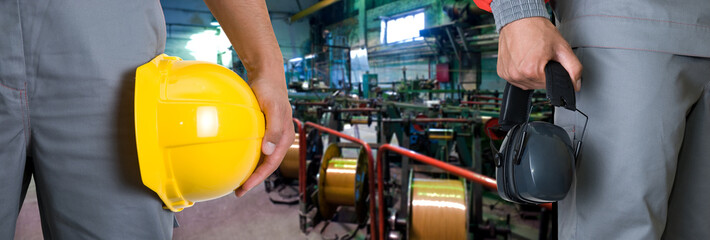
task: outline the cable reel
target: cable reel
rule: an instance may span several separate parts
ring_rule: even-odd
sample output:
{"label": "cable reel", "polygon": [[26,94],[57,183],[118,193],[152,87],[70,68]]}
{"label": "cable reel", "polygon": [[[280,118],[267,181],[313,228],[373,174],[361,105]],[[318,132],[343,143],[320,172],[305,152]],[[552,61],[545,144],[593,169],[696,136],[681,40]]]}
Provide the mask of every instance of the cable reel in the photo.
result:
{"label": "cable reel", "polygon": [[282,177],[290,179],[297,179],[299,172],[299,157],[300,153],[299,134],[296,132],[294,141],[287,151],[285,156],[279,167],[279,171]]}
{"label": "cable reel", "polygon": [[429,128],[425,131],[427,135],[430,140],[443,140],[448,141],[453,140],[455,136],[455,132],[453,129],[437,128]]}
{"label": "cable reel", "polygon": [[322,157],[319,174],[318,185],[318,208],[323,219],[332,219],[340,206],[351,206],[355,207],[356,216],[358,224],[362,225],[367,221],[368,211],[367,199],[368,195],[367,179],[367,154],[361,147],[357,158],[347,158],[342,156],[341,148],[334,143],[329,145]]}
{"label": "cable reel", "polygon": [[414,172],[410,170],[409,175],[407,194],[408,198],[404,200],[407,202],[406,210],[402,209],[403,213],[391,215],[389,220],[391,232],[387,235],[389,239],[409,239],[413,240],[422,239],[439,239],[464,240],[468,238],[469,210],[466,187],[466,183],[463,179],[457,180],[452,179],[418,178],[414,178]]}
{"label": "cable reel", "polygon": [[409,218],[410,222],[408,231],[409,239],[413,240],[420,239],[467,239],[468,231],[468,206],[466,200],[466,193],[464,180],[411,178],[409,193],[410,193],[409,206]]}
{"label": "cable reel", "polygon": [[351,117],[349,122],[351,125],[355,125],[359,124],[366,125],[370,126],[372,123],[372,117],[369,115],[365,116],[353,116]]}

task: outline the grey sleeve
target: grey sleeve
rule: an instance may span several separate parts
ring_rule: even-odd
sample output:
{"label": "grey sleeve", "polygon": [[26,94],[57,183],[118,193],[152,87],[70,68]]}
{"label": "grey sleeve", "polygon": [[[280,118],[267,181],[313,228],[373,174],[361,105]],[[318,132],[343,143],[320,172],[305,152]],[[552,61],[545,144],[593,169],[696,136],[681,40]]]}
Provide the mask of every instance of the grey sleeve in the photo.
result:
{"label": "grey sleeve", "polygon": [[523,18],[534,17],[541,17],[550,18],[549,14],[543,0],[493,0],[491,4],[492,12],[494,16],[497,31],[499,32],[501,28],[509,23]]}

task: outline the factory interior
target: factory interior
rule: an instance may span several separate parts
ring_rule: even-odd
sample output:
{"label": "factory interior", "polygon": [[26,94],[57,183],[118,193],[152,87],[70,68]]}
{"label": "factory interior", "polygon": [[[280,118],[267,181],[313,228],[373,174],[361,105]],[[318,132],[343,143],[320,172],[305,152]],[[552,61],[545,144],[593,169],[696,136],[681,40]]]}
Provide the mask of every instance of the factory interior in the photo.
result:
{"label": "factory interior", "polygon": [[[278,169],[261,184],[239,198],[233,194],[198,203],[177,213],[172,239],[556,239],[557,213],[553,204],[517,204],[502,199],[495,188],[496,166],[495,153],[506,135],[498,127],[505,82],[496,73],[498,38],[493,16],[467,0],[266,0],[273,29],[283,56],[285,78],[292,110],[296,138]],[[166,26],[166,54],[188,60],[206,61],[226,67],[248,81],[247,70],[216,20],[202,0],[161,0]],[[21,240],[43,239],[36,194],[32,183],[19,214],[15,238]],[[543,90],[533,94],[529,119],[551,122],[553,111]]]}

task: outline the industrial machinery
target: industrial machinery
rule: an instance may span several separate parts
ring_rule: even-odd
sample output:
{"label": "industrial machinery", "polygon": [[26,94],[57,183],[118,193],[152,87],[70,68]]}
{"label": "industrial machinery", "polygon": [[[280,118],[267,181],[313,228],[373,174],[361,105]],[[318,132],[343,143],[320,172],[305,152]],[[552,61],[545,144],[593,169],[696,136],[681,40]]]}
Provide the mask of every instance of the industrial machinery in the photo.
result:
{"label": "industrial machinery", "polygon": [[475,211],[470,196],[470,191],[465,182],[458,179],[444,178],[420,178],[411,171],[408,175],[410,184],[407,190],[406,198],[398,200],[405,203],[398,208],[391,199],[396,196],[392,190],[392,186],[388,186],[385,175],[380,171],[387,162],[386,157],[389,152],[397,153],[412,159],[443,170],[454,176],[461,177],[471,181],[472,185],[479,185],[495,191],[497,187],[496,180],[465,169],[400,147],[384,144],[378,150],[377,170],[378,188],[378,226],[380,234],[377,239],[471,239],[496,239],[513,237],[517,239],[549,239],[554,238],[554,230],[551,226],[552,213],[546,209],[552,209],[551,203],[542,205],[542,215],[537,235],[524,235],[511,224],[511,215],[501,219],[489,219],[484,222],[477,222],[475,218]]}
{"label": "industrial machinery", "polygon": [[[372,144],[323,126],[308,122],[299,132],[311,129],[350,141],[346,142],[334,142],[326,148],[319,162],[317,175],[312,168],[314,160],[308,161],[304,158],[299,159],[299,166],[309,165],[307,171],[299,171],[299,179],[316,179],[299,182],[301,218],[301,229],[305,232],[313,231],[320,223],[321,231],[333,222],[347,222],[357,225],[344,238],[365,234],[371,239],[431,239],[435,236],[444,239],[486,239],[490,238],[551,239],[553,214],[548,203],[542,208],[534,206],[521,207],[503,202],[495,195],[496,184],[494,179],[475,172],[472,168],[422,155],[407,149],[387,144]],[[403,169],[390,161],[401,161],[400,155],[429,167]],[[435,138],[449,138],[450,130],[434,133]],[[371,146],[379,147],[377,161],[372,160]],[[538,215],[523,215],[525,208],[532,212],[537,211]],[[397,182],[397,175],[407,176],[405,182]],[[480,191],[484,187],[491,190]],[[461,177],[465,178],[472,182],[464,181]],[[511,215],[516,211],[521,214]],[[531,216],[535,219],[525,219]]]}
{"label": "industrial machinery", "polygon": [[[342,237],[346,239],[354,237],[361,228],[369,226],[367,230],[371,233],[375,232],[375,224],[372,218],[375,214],[375,203],[373,172],[374,158],[369,144],[359,139],[341,133],[337,131],[314,123],[309,122],[304,125],[302,129],[311,128],[320,132],[353,142],[351,143],[332,142],[324,152],[318,167],[318,173],[312,175],[311,167],[306,171],[300,171],[299,181],[300,199],[300,224],[302,232],[308,232],[321,222],[327,221],[320,231],[324,230],[331,221],[355,223],[357,227]],[[307,161],[301,157],[299,166],[305,166]],[[355,150],[355,153],[346,154],[344,150]],[[313,176],[318,176],[315,182],[308,180]]]}
{"label": "industrial machinery", "polygon": [[[364,150],[359,148],[356,155],[346,157],[343,153],[342,148],[335,143],[331,143],[325,151],[321,160],[318,180],[317,203],[319,216],[323,219],[335,219],[336,213],[341,213],[348,207],[354,207],[355,219],[347,219],[356,222],[359,226],[355,231],[365,225],[367,218],[367,193],[368,189],[367,182],[368,177],[367,162],[367,155]],[[348,235],[353,236],[354,232]]]}

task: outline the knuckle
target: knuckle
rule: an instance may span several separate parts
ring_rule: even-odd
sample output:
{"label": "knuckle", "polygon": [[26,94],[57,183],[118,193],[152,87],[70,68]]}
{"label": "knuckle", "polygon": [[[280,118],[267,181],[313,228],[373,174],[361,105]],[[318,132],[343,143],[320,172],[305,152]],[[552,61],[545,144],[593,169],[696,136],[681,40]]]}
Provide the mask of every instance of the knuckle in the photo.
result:
{"label": "knuckle", "polygon": [[524,78],[523,74],[518,71],[513,71],[509,73],[509,81],[516,82],[516,83],[521,82]]}
{"label": "knuckle", "polygon": [[523,77],[527,78],[532,79],[536,78],[537,72],[537,70],[532,66],[526,66],[521,69],[521,73]]}

